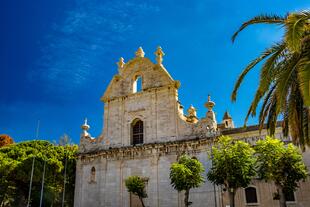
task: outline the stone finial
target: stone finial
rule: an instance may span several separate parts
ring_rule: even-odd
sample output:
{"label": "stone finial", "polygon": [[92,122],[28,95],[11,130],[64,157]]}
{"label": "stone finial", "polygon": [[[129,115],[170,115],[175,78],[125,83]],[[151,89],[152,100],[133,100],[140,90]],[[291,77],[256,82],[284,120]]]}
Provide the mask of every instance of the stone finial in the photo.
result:
{"label": "stone finial", "polygon": [[208,95],[208,100],[205,104],[206,108],[208,108],[208,111],[212,111],[212,109],[215,105],[215,102],[211,101],[211,97],[212,96]]}
{"label": "stone finial", "polygon": [[189,116],[197,116],[197,113],[195,108],[191,105],[187,111]]}
{"label": "stone finial", "polygon": [[192,123],[197,123],[198,121],[196,110],[192,105],[191,105],[188,110],[187,109],[188,115],[185,117],[187,118],[186,121]]}
{"label": "stone finial", "polygon": [[166,54],[161,50],[163,49],[159,46],[158,45],[156,52],[154,53],[156,56],[156,58],[157,64],[162,65],[163,60],[163,56]]}
{"label": "stone finial", "polygon": [[143,47],[139,47],[135,54],[137,58],[138,57],[144,57],[145,54],[142,48]]}
{"label": "stone finial", "polygon": [[89,135],[88,131],[90,128],[90,127],[87,123],[87,118],[85,118],[84,123],[81,127],[82,128],[82,132],[81,136],[84,137],[90,137],[90,133]]}
{"label": "stone finial", "polygon": [[118,65],[118,69],[119,73],[120,71],[124,66],[125,62],[124,63],[124,58],[122,57],[120,57],[119,62],[115,63]]}
{"label": "stone finial", "polygon": [[205,119],[210,130],[216,130],[217,128],[217,124],[215,114],[213,110],[212,110],[215,105],[215,103],[211,100],[211,96],[209,94],[208,96],[208,100],[205,104],[205,105],[208,109],[207,113],[206,114],[206,119]]}

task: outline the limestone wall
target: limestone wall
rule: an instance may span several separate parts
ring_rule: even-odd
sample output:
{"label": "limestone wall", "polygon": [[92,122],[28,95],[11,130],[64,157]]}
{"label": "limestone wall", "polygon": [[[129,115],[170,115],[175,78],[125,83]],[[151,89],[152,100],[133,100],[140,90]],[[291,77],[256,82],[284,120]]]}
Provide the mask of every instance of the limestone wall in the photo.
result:
{"label": "limestone wall", "polygon": [[[145,199],[146,206],[159,206],[164,207],[183,206],[184,194],[178,192],[171,187],[169,177],[171,164],[176,161],[178,156],[185,152],[197,157],[204,165],[207,170],[210,166],[210,162],[208,159],[207,151],[209,140],[203,140],[205,141],[185,142],[183,144],[155,145],[146,145],[142,146],[116,149],[91,155],[80,155],[77,170],[77,176],[75,200],[75,207],[94,206],[116,207],[119,206],[125,207],[130,206],[130,196],[125,186],[125,180],[128,176],[137,175],[148,179],[146,189],[149,197]],[[196,207],[206,205],[214,206],[214,198],[213,185],[207,181],[202,187],[192,190],[190,197],[194,203],[192,206]],[[96,182],[91,182],[91,167],[96,167]]]}
{"label": "limestone wall", "polygon": [[[109,142],[111,146],[126,146],[131,145],[131,123],[137,118],[142,119],[144,126],[144,143],[149,143],[171,141],[177,140],[179,134],[184,135],[178,127],[178,123],[183,122],[180,118],[177,112],[176,89],[172,85],[155,89],[152,89],[126,97],[113,100],[106,103],[104,110],[104,126],[103,135]],[[189,135],[191,132],[191,127],[188,125],[183,127]]]}

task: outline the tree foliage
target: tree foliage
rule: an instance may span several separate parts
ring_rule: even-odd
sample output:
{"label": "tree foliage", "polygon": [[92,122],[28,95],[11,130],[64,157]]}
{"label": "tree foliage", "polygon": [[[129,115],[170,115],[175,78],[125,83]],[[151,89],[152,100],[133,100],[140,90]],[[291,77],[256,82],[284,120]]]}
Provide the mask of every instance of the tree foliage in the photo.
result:
{"label": "tree foliage", "polygon": [[14,142],[12,138],[8,135],[4,134],[1,134],[0,137],[0,148],[10,144],[13,144]]}
{"label": "tree foliage", "polygon": [[301,180],[306,179],[308,174],[307,169],[303,161],[302,156],[298,148],[291,144],[285,146],[283,142],[277,139],[268,137],[264,140],[258,141],[255,148],[257,157],[258,174],[261,179],[265,179],[267,181],[273,181],[277,187],[278,192],[277,192],[280,198],[280,206],[282,207],[286,206],[284,192],[294,192],[298,187],[298,182]]}
{"label": "tree foliage", "polygon": [[274,134],[278,115],[282,114],[284,118],[283,130],[286,137],[290,131],[293,139],[293,143],[305,150],[305,145],[310,145],[310,22],[310,11],[302,11],[300,12],[290,13],[283,17],[275,15],[263,15],[257,16],[242,24],[240,28],[235,33],[232,38],[233,42],[241,31],[250,25],[255,24],[274,24],[283,26],[285,29],[285,33],[283,37],[280,41],[264,51],[261,55],[249,63],[240,75],[234,87],[231,98],[234,102],[237,96],[237,92],[245,76],[259,63],[264,61],[261,67],[259,85],[256,92],[245,119],[245,125],[250,115],[255,116],[258,103],[262,100],[262,106],[260,110],[259,120],[261,130],[266,120],[270,135]]}
{"label": "tree foliage", "polygon": [[204,168],[202,164],[198,159],[189,157],[188,155],[182,155],[177,162],[176,162],[171,165],[170,172],[170,176],[171,184],[176,190],[181,191],[185,190],[185,196],[184,203],[185,201],[185,206],[189,206],[192,202],[189,202],[189,192],[191,188],[195,188],[201,186],[204,182],[204,178],[202,174],[204,172]]}
{"label": "tree foliage", "polygon": [[63,190],[64,174],[63,174],[65,159],[68,158],[66,192],[66,206],[73,206],[73,197],[75,178],[75,154],[77,151],[77,146],[56,146],[46,141],[28,141],[25,142],[14,144],[8,146],[0,149],[0,206],[26,206],[26,200],[28,196],[29,185],[33,159],[35,157],[35,163],[32,188],[31,201],[31,206],[39,206],[41,182],[44,162],[46,161],[46,168],[44,194],[44,204],[47,205],[61,206],[61,197]]}
{"label": "tree foliage", "polygon": [[207,178],[213,183],[217,185],[224,185],[228,190],[230,198],[230,206],[234,207],[234,197],[237,189],[241,187],[247,187],[252,179],[256,174],[255,170],[255,166],[256,158],[252,155],[254,155],[254,151],[250,145],[242,141],[235,141],[231,138],[227,136],[221,136],[215,146],[212,147],[211,159],[212,161],[212,166],[210,170],[207,174]]}
{"label": "tree foliage", "polygon": [[145,190],[145,183],[141,177],[137,176],[130,176],[125,180],[125,184],[127,188],[128,192],[133,193],[133,194],[138,196],[140,200],[143,207],[145,206],[143,201],[144,200],[142,199],[147,197],[147,194]]}

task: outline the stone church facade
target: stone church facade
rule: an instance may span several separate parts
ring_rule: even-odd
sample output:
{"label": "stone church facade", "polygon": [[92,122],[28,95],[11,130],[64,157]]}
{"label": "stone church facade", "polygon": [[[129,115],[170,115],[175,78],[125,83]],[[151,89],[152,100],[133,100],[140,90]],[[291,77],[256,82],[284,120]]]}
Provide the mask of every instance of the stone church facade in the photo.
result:
{"label": "stone church facade", "polygon": [[[83,131],[81,135],[80,148],[76,170],[75,207],[136,207],[140,206],[139,200],[135,196],[128,193],[124,182],[127,177],[133,175],[138,175],[144,178],[146,185],[146,191],[149,197],[144,200],[147,207],[183,207],[184,193],[179,193],[171,187],[169,176],[171,163],[175,162],[181,154],[186,153],[196,157],[204,164],[206,171],[210,168],[211,164],[208,155],[214,139],[221,135],[228,135],[254,144],[258,140],[264,138],[267,132],[264,128],[260,134],[257,126],[250,126],[246,128],[235,128],[232,117],[226,112],[221,123],[217,123],[213,108],[215,104],[209,96],[205,104],[207,111],[205,117],[198,119],[195,108],[191,106],[184,114],[183,107],[178,99],[178,89],[181,83],[173,79],[162,64],[164,53],[159,46],[155,52],[156,63],[151,62],[145,55],[142,48],[138,49],[133,59],[125,63],[122,57],[118,63],[118,73],[114,76],[101,99],[104,103],[104,124],[102,134],[95,139],[88,133],[89,127],[86,120],[82,127]],[[278,206],[278,201],[273,200],[274,185],[254,179],[248,189],[239,189],[236,196],[236,206],[252,206],[269,207]],[[229,205],[227,193],[221,186],[215,186],[207,181],[201,187],[191,190],[190,197],[194,207],[207,206],[225,207]],[[302,182],[298,191],[290,197],[289,206],[310,207],[310,182]],[[282,135],[280,127],[276,131],[277,137],[287,141]],[[304,156],[308,167],[310,164],[309,154]]]}

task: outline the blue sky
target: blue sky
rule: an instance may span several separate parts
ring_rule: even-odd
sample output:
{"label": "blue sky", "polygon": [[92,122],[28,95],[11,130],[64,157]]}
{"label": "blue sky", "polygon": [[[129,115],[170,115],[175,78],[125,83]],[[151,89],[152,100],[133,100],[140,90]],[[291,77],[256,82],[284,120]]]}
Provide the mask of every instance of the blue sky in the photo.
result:
{"label": "blue sky", "polygon": [[[69,135],[75,143],[79,143],[80,126],[83,122],[84,117],[88,117],[92,135],[97,136],[101,133],[103,124],[103,104],[99,100],[111,78],[117,71],[116,63],[121,55],[127,61],[134,57],[134,53],[139,46],[143,47],[147,57],[154,61],[154,52],[159,44],[166,54],[163,63],[174,79],[181,81],[179,97],[186,110],[192,103],[197,108],[199,117],[205,116],[206,110],[203,106],[209,92],[216,103],[215,109],[219,123],[226,109],[234,119],[235,125],[242,126],[245,115],[256,88],[259,68],[251,72],[247,77],[240,90],[237,102],[231,104],[230,95],[235,81],[243,68],[264,49],[281,38],[283,30],[279,27],[267,25],[253,26],[242,32],[233,45],[230,40],[232,34],[243,22],[258,14],[276,14],[283,15],[289,12],[310,8],[310,1],[302,0],[295,1],[289,0],[258,1],[238,0],[233,1],[197,0],[188,1],[176,0],[170,1],[118,0],[114,1],[92,0],[63,0],[43,1],[39,0],[27,1],[7,0],[0,3],[0,12],[1,30],[0,65],[2,80],[2,87],[0,99],[0,133],[10,134],[16,141],[34,139],[38,120],[40,120],[39,139],[57,140],[65,133]],[[249,124],[257,123],[257,118],[250,119]]]}

